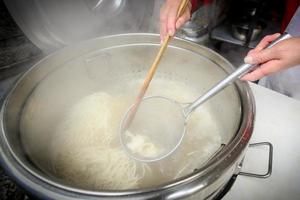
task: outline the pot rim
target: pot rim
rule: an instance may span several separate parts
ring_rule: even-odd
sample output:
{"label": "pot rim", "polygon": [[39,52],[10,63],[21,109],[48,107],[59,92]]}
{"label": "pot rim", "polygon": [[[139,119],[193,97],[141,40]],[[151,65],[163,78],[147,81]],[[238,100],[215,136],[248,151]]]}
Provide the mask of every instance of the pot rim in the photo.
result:
{"label": "pot rim", "polygon": [[[81,189],[55,182],[52,180],[45,177],[31,169],[19,159],[7,139],[5,130],[4,117],[7,105],[16,87],[20,85],[21,81],[34,69],[38,67],[42,63],[53,56],[73,47],[73,44],[72,46],[66,47],[48,55],[40,60],[19,77],[17,81],[4,100],[0,112],[0,139],[0,161],[6,172],[13,176],[21,185],[34,191],[37,189],[32,186],[41,187],[44,185],[49,185],[65,192],[73,192],[86,195],[112,197],[119,197],[131,195],[135,195],[149,193],[166,190],[188,184],[202,177],[206,174],[212,173],[218,166],[223,166],[217,170],[223,171],[233,164],[248,145],[250,139],[252,134],[254,120],[255,110],[254,98],[248,83],[240,81],[234,84],[238,91],[240,98],[246,98],[242,101],[241,106],[243,109],[245,101],[247,101],[249,109],[244,109],[245,112],[242,112],[241,122],[236,134],[232,140],[211,160],[197,171],[177,179],[149,188],[125,190],[108,190],[96,191]],[[124,34],[119,34],[96,38],[92,40],[103,40],[117,37],[132,36],[137,37],[146,36],[159,38],[159,34],[143,33],[128,33]],[[233,66],[224,58],[212,50],[201,45],[179,38],[175,38],[175,40],[184,42],[195,47],[201,48],[219,57],[233,69]],[[82,42],[74,46],[90,42],[91,40],[88,41]],[[32,184],[27,184],[29,180]],[[241,91],[242,88],[245,91]],[[246,93],[243,95],[240,93]]]}

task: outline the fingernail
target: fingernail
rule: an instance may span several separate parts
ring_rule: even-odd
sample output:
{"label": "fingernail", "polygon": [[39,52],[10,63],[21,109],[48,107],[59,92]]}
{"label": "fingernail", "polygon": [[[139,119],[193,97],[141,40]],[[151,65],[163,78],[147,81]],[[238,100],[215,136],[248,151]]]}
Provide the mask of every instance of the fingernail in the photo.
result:
{"label": "fingernail", "polygon": [[250,64],[254,63],[253,62],[253,60],[252,56],[247,56],[244,58],[244,62]]}
{"label": "fingernail", "polygon": [[281,34],[282,33],[276,33],[276,35],[278,38]]}
{"label": "fingernail", "polygon": [[170,29],[168,31],[169,36],[173,36],[174,34],[174,30]]}

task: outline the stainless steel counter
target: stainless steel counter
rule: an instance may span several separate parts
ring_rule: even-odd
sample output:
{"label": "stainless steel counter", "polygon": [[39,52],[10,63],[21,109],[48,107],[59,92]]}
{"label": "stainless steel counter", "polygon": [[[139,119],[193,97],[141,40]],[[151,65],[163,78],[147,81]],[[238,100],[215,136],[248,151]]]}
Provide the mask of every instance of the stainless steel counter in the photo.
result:
{"label": "stainless steel counter", "polygon": [[[239,199],[248,200],[272,200],[295,199],[299,199],[300,195],[300,175],[298,171],[300,167],[300,136],[299,132],[300,128],[300,101],[296,100],[255,84],[251,84],[256,103],[256,118],[253,135],[250,142],[256,142],[267,141],[272,143],[274,148],[273,171],[272,175],[266,179],[260,179],[249,177],[239,176],[229,193],[225,196],[225,200]],[[249,149],[246,155],[243,167],[243,170],[261,173],[265,172],[267,161],[266,149],[262,148],[258,148],[254,151],[253,149]]]}

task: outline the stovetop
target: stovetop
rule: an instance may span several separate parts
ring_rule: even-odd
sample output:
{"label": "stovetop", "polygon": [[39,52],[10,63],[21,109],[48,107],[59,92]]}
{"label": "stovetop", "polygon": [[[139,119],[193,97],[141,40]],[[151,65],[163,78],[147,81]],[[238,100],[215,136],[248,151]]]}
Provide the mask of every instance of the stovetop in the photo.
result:
{"label": "stovetop", "polygon": [[3,200],[28,200],[28,199],[25,194],[25,191],[16,185],[14,181],[13,181],[4,173],[3,169],[0,168],[0,199]]}

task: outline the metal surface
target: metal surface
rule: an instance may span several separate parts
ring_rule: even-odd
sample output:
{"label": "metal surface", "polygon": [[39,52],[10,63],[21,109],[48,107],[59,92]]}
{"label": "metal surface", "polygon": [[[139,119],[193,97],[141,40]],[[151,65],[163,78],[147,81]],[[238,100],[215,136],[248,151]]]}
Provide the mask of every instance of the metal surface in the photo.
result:
{"label": "metal surface", "polygon": [[186,37],[193,38],[197,38],[203,36],[203,35],[208,33],[208,27],[204,27],[203,25],[198,25],[196,22],[192,21],[188,21],[181,27],[182,35],[183,33]]}
{"label": "metal surface", "polygon": [[[20,140],[19,129],[20,114],[26,101],[33,91],[43,88],[43,83],[56,74],[60,74],[61,70],[67,70],[67,75],[54,80],[56,86],[54,91],[47,87],[48,98],[39,105],[58,107],[57,101],[66,97],[66,90],[73,97],[66,100],[66,105],[74,100],[74,97],[84,96],[90,86],[84,84],[82,80],[88,76],[98,90],[109,84],[120,84],[127,80],[143,78],[146,72],[145,68],[152,59],[159,45],[159,36],[147,34],[129,34],[100,38],[63,49],[47,57],[38,63],[21,77],[4,101],[1,109],[0,140],[0,162],[9,175],[15,178],[18,183],[31,193],[42,199],[97,199],[101,198],[112,199],[176,199],[191,196],[197,199],[203,199],[214,196],[215,192],[220,190],[236,171],[238,165],[243,157],[253,130],[254,116],[254,99],[247,83],[238,81],[209,101],[213,106],[216,119],[222,129],[222,139],[227,145],[204,166],[188,176],[149,188],[124,191],[95,191],[85,190],[66,185],[53,177],[46,174],[30,161],[26,155]],[[164,58],[161,69],[157,74],[157,78],[176,79],[197,87],[199,91],[205,91],[223,77],[229,74],[234,68],[223,58],[209,49],[180,39],[175,39],[171,43],[167,53]],[[67,84],[79,86],[74,91],[68,90]],[[95,63],[81,66],[75,63]],[[49,121],[47,125],[52,127],[56,126]],[[41,117],[48,114],[41,111]],[[60,110],[64,110],[63,103]]]}
{"label": "metal surface", "polygon": [[[245,42],[235,38],[232,34],[231,32],[231,28],[232,24],[225,22],[226,23],[221,23],[221,24],[217,26],[212,30],[210,35],[212,39],[216,40],[230,43],[242,46],[245,46]],[[268,22],[266,28],[262,30],[261,34],[258,36],[256,40],[250,41],[250,43],[246,46],[250,48],[255,48],[256,46],[262,38],[266,35],[272,34],[280,31],[277,24],[273,22]]]}
{"label": "metal surface", "polygon": [[[168,134],[163,131],[158,134],[164,134],[160,137],[157,137],[157,133],[158,133],[156,129],[149,131],[144,132],[142,135],[151,139],[152,143],[156,146],[161,143],[165,148],[164,152],[154,157],[146,157],[142,155],[134,154],[131,150],[127,148],[125,137],[122,137],[123,130],[121,127],[121,140],[123,145],[130,156],[137,160],[148,162],[152,162],[160,160],[165,158],[173,153],[180,145],[185,134],[189,116],[201,105],[208,100],[214,96],[240,77],[248,72],[252,69],[258,65],[251,64],[243,64],[234,71],[203,94],[197,98],[194,102],[185,104],[181,103],[169,98],[160,96],[155,96],[148,98],[143,99],[143,102],[147,102],[149,107],[153,106],[152,110],[157,110],[156,103],[160,101],[166,103],[165,107],[170,106],[172,107],[173,113],[165,114],[167,113],[160,113],[162,117],[168,119],[165,121],[171,121],[177,124],[183,124],[182,128],[175,131],[173,131],[172,138],[168,138]],[[270,48],[279,42],[292,37],[288,34],[283,34],[265,48]],[[139,124],[146,124],[148,119],[141,115],[142,119],[137,119]],[[175,113],[183,113],[182,115],[178,115]],[[162,131],[164,127],[162,123],[161,129]],[[126,119],[127,114],[128,114],[128,111],[124,118]],[[161,140],[166,142],[163,143],[162,144]],[[170,145],[170,141],[174,142]],[[128,110],[131,111],[131,109]]]}
{"label": "metal surface", "polygon": [[67,45],[75,44],[81,41],[107,35],[134,32],[146,32],[151,31],[152,24],[149,21],[152,15],[154,7],[154,0],[80,0],[76,1],[60,0],[43,1],[35,0],[5,0],[4,2],[15,21],[25,34],[38,48],[45,52],[52,52]]}
{"label": "metal surface", "polygon": [[[185,118],[181,104],[169,98],[160,96],[149,96],[143,98],[140,103],[139,108],[134,118],[129,126],[126,126],[130,114],[135,107],[135,104],[132,105],[125,114],[121,122],[120,127],[120,140],[123,148],[131,158],[141,162],[156,162],[161,160],[173,154],[179,146],[184,138],[185,132],[186,127]],[[149,139],[154,146],[159,147],[163,147],[163,151],[158,154],[154,156],[148,156],[135,152],[127,146],[133,138],[127,136],[125,132],[127,130],[133,134],[141,136]],[[178,123],[172,119],[178,113],[182,119],[180,119]],[[164,127],[170,122],[173,124],[168,128],[172,127],[172,130],[169,129],[164,131]],[[142,129],[138,132],[135,128],[135,123]],[[146,126],[149,122],[151,120],[151,124],[156,123],[154,126]],[[163,104],[159,106],[155,104],[155,100],[158,100],[158,102]],[[145,108],[152,113],[150,113],[144,110]],[[167,110],[173,110],[170,114]],[[183,135],[181,129],[184,129]],[[158,126],[162,127],[157,129],[157,125]],[[150,104],[146,105],[150,102]],[[153,113],[155,117],[153,117]]]}
{"label": "metal surface", "polygon": [[264,174],[258,174],[254,173],[244,172],[243,171],[239,172],[239,175],[248,176],[258,178],[266,178],[270,177],[272,173],[273,159],[273,145],[269,142],[262,142],[258,143],[253,143],[249,145],[249,147],[262,146],[268,146],[269,150],[268,168],[266,173]]}
{"label": "metal surface", "polygon": [[[245,24],[239,23],[241,24],[233,24],[232,27],[232,33],[235,38],[238,39],[242,41],[246,41],[247,39],[247,34],[250,30],[250,25],[249,24]],[[265,27],[262,26],[262,25],[259,25],[255,26],[252,32],[250,39],[250,41],[256,40],[259,35]]]}
{"label": "metal surface", "polygon": [[[222,90],[234,81],[251,70],[252,69],[258,65],[247,64],[243,64],[225,78],[219,82],[201,96],[192,103],[192,104],[185,108],[185,112],[187,116],[188,115],[199,106],[212,97]],[[275,40],[266,47],[266,48],[270,48],[279,42],[292,37],[288,34],[283,34]]]}

